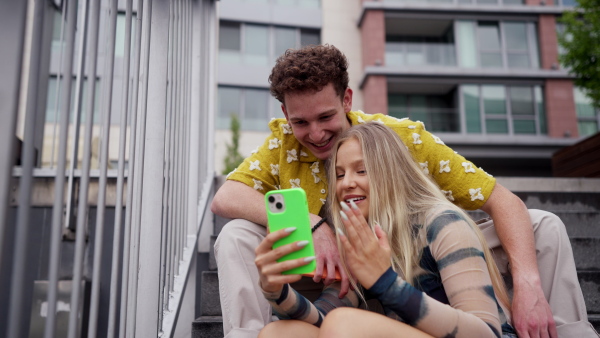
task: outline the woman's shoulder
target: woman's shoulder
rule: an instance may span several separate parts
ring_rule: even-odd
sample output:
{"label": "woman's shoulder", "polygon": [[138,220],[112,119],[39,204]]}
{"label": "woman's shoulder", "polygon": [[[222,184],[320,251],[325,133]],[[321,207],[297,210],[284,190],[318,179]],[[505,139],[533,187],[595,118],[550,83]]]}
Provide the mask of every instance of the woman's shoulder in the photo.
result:
{"label": "woman's shoulder", "polygon": [[425,228],[427,235],[427,242],[432,243],[442,231],[450,227],[454,229],[454,230],[462,228],[469,228],[467,216],[465,213],[455,209],[441,206],[429,210],[425,219]]}

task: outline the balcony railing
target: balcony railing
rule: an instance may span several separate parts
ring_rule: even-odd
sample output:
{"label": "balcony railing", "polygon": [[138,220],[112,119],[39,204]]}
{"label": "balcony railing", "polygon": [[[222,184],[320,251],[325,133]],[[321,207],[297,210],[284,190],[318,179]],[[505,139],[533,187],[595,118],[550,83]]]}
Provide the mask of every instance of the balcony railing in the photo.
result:
{"label": "balcony railing", "polygon": [[446,43],[423,43],[401,42],[386,42],[385,63],[388,66],[456,66],[456,53],[454,44]]}

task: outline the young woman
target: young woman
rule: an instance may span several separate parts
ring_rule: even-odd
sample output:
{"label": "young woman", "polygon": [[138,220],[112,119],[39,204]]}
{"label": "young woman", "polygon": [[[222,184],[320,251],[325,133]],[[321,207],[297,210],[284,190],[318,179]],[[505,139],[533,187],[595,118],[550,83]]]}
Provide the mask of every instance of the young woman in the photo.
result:
{"label": "young woman", "polygon": [[[336,284],[325,289],[323,295],[312,304],[290,287],[289,283],[299,280],[300,276],[281,275],[282,271],[305,264],[305,260],[299,260],[277,263],[276,259],[297,249],[303,243],[296,243],[274,250],[270,249],[274,241],[287,235],[293,228],[269,234],[256,250],[256,263],[261,277],[260,284],[275,313],[281,319],[266,326],[261,333],[262,337],[286,336],[313,337],[517,337],[508,321],[509,300],[501,277],[478,228],[463,211],[447,200],[435,183],[420,169],[396,134],[382,124],[368,123],[350,128],[338,140],[328,170],[330,208],[345,269],[353,277],[352,282],[356,293],[351,293],[343,299],[337,299]],[[355,308],[366,298],[377,298],[383,307],[387,316]]]}

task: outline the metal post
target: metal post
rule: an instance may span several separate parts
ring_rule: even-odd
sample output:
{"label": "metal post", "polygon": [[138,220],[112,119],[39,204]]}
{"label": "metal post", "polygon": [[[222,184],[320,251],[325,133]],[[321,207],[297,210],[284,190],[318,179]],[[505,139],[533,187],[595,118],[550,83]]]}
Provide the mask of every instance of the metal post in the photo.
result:
{"label": "metal post", "polygon": [[[132,337],[136,335],[137,309],[137,295],[138,291],[140,243],[141,213],[141,205],[143,197],[143,185],[141,181],[145,170],[144,162],[145,156],[146,120],[147,110],[148,86],[149,68],[150,52],[152,13],[153,2],[149,0],[145,0],[144,10],[147,8],[147,12],[143,18],[142,40],[143,42],[143,56],[140,71],[141,92],[138,98],[137,115],[138,129],[136,138],[135,151],[139,158],[135,161],[140,163],[135,168],[135,177],[132,196],[137,196],[132,202],[131,221],[132,233],[130,259],[129,284],[128,289],[127,314],[128,319],[127,324],[126,337]],[[152,186],[157,182],[151,182]]]}
{"label": "metal post", "polygon": [[58,283],[58,270],[60,262],[61,239],[63,226],[63,212],[66,157],[69,115],[71,107],[71,102],[72,66],[74,50],[75,30],[77,15],[76,11],[77,5],[77,0],[65,0],[62,6],[68,6],[65,11],[66,17],[66,43],[64,47],[66,51],[65,59],[62,59],[61,68],[65,74],[59,73],[58,78],[62,77],[64,86],[61,90],[60,114],[59,123],[60,127],[59,144],[59,152],[57,162],[57,167],[55,181],[55,194],[52,217],[52,227],[49,269],[48,302],[49,313],[52,313],[51,318],[47,318],[48,325],[45,330],[45,336],[50,337],[54,336],[55,316],[54,312],[56,308]]}
{"label": "metal post", "polygon": [[[123,244],[123,262],[121,278],[121,298],[119,328],[119,337],[122,338],[126,337],[126,330],[128,326],[129,292],[129,287],[131,282],[129,269],[131,261],[133,240],[134,235],[132,221],[132,213],[134,197],[133,190],[134,183],[136,178],[135,173],[137,169],[136,161],[137,135],[138,123],[137,119],[138,95],[140,87],[140,80],[142,37],[142,20],[145,15],[143,0],[138,0],[137,4],[136,23],[135,55],[134,62],[133,81],[130,122],[129,126],[130,131],[129,159],[127,185],[127,195],[125,215],[125,224]],[[108,336],[111,338],[113,333],[109,331]]]}
{"label": "metal post", "polygon": [[[132,15],[132,0],[127,0],[126,4],[125,37],[124,63],[123,66],[123,94],[121,106],[121,118],[119,142],[118,174],[117,179],[117,193],[115,206],[115,210],[111,272],[108,327],[108,337],[113,337],[115,330],[116,307],[118,292],[117,286],[119,274],[119,263],[121,243],[123,196],[126,138],[128,110],[130,71],[131,37]],[[120,297],[126,297],[123,293]],[[89,332],[88,337],[92,337]]]}
{"label": "metal post", "polygon": [[[146,126],[148,136],[145,140],[144,152],[153,155],[144,157],[143,162],[144,169],[142,179],[145,193],[141,202],[141,211],[140,224],[144,224],[140,231],[140,243],[139,252],[145,263],[138,266],[138,290],[135,332],[136,336],[149,337],[158,335],[158,316],[157,312],[159,301],[158,281],[160,254],[156,249],[160,244],[160,240],[162,213],[162,195],[164,171],[166,95],[167,91],[166,84],[167,74],[165,65],[168,61],[168,54],[165,47],[168,46],[168,38],[169,22],[168,18],[169,6],[166,1],[153,3],[152,14],[152,33],[150,37],[149,63],[152,67],[152,72],[148,73],[147,117]],[[157,325],[147,325],[153,322]]]}
{"label": "metal post", "polygon": [[[114,66],[115,42],[117,15],[117,0],[112,0],[109,12],[109,25],[108,46],[106,58],[104,85],[105,90],[104,103],[104,111],[102,125],[103,134],[101,140],[102,149],[100,155],[100,166],[99,164],[100,177],[98,187],[98,195],[93,263],[92,284],[88,332],[88,337],[92,338],[96,338],[98,316],[101,264],[104,223],[106,184],[107,178],[108,146],[110,138],[110,123],[112,107],[112,97]],[[82,207],[88,203],[82,202],[80,197],[80,205],[78,215],[85,209]],[[84,153],[88,160],[88,171],[83,174],[85,175],[89,174],[89,162],[90,152]],[[80,196],[87,196],[87,184],[82,184],[82,192],[85,186],[86,193]],[[77,230],[79,235],[81,229],[79,223],[80,216],[79,215]],[[90,112],[90,118],[94,115]],[[81,267],[76,264],[76,268]],[[83,251],[80,256],[83,257]]]}

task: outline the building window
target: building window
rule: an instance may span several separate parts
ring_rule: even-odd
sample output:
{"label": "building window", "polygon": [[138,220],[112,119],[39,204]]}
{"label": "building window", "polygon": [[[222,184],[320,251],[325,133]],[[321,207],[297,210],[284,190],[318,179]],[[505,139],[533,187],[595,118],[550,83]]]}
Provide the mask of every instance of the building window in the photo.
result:
{"label": "building window", "polygon": [[[404,66],[425,65],[448,66],[456,66],[456,54],[454,42],[454,37],[452,20],[410,20],[406,19],[401,26],[391,24],[387,32],[386,40],[385,61],[387,66]],[[422,32],[427,32],[425,36]]]}
{"label": "building window", "polygon": [[515,86],[493,85],[462,85],[461,89],[467,133],[496,134],[505,134],[516,135],[520,134],[537,135],[547,134],[546,123],[541,86]]}
{"label": "building window", "polygon": [[269,62],[273,62],[289,48],[298,48],[310,44],[320,44],[320,31],[316,29],[305,29],[289,27],[273,26],[251,24],[235,22],[221,21],[220,24],[219,47],[219,61],[224,64],[230,64],[256,66],[268,66]]}
{"label": "building window", "polygon": [[[45,121],[49,123],[57,123],[61,120],[59,115],[61,108],[59,102],[61,98],[57,98],[57,94],[62,95],[57,90],[57,86],[59,83],[56,75],[51,75],[49,78],[47,94],[46,115]],[[89,95],[88,90],[88,82],[86,78],[83,83],[83,88],[81,106],[81,112],[80,123],[86,123],[88,116],[88,111],[87,113]],[[98,123],[99,115],[99,105],[101,97],[101,84],[99,79],[96,79],[95,94],[93,120],[94,124]],[[76,109],[75,104],[76,78],[73,78],[72,82],[70,100],[71,98],[71,111],[68,122],[73,123]],[[60,83],[61,87],[64,84]]]}
{"label": "building window", "polygon": [[239,118],[241,129],[248,131],[268,131],[268,123],[271,118],[275,118],[284,117],[279,104],[270,94],[268,89],[249,88],[239,87],[219,86],[218,91],[218,102],[217,129],[230,129],[230,124],[231,116],[235,115]]}
{"label": "building window", "polygon": [[388,94],[388,109],[389,115],[399,118],[407,117],[415,121],[423,121],[429,130],[436,132],[459,132],[459,122],[458,113],[454,103],[455,99],[455,89],[448,94],[444,95]]}
{"label": "building window", "polygon": [[513,21],[482,21],[478,22],[461,20],[456,22],[457,40],[459,59],[459,66],[467,68],[510,68],[514,69],[525,68],[539,68],[539,55],[537,35],[535,24],[531,22]]}
{"label": "building window", "polygon": [[554,2],[558,5],[568,7],[573,7],[577,6],[577,0],[557,0]]}
{"label": "building window", "polygon": [[[117,21],[115,41],[115,57],[124,57],[125,45],[125,34],[126,12],[119,12],[117,15]],[[137,14],[132,12],[131,26],[131,30],[130,51],[133,51],[135,47],[134,46],[136,30],[136,22]]]}
{"label": "building window", "polygon": [[574,95],[576,108],[576,112],[578,121],[578,131],[580,136],[588,136],[592,135],[596,133],[600,130],[600,109],[594,108],[591,101],[582,89],[576,87],[574,90]]}

